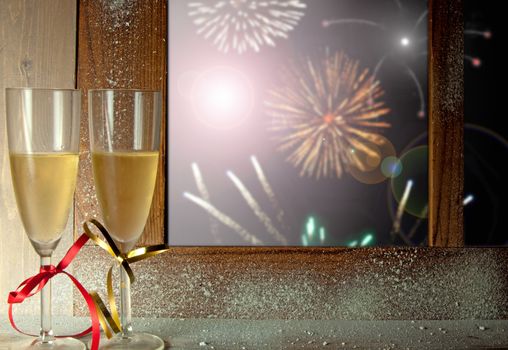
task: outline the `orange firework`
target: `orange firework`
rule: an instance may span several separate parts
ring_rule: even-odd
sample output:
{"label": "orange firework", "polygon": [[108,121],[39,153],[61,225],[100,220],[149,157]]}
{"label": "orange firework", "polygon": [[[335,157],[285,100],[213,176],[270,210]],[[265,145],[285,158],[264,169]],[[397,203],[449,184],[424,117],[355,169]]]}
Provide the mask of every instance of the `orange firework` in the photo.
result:
{"label": "orange firework", "polygon": [[308,58],[297,64],[291,64],[282,70],[282,84],[268,91],[268,96],[265,104],[271,117],[270,130],[274,132],[279,145],[277,150],[289,153],[286,160],[301,170],[299,175],[313,177],[341,177],[344,171],[354,167],[362,171],[371,170],[371,161],[379,158],[379,147],[385,140],[377,133],[382,129],[391,126],[380,118],[391,111],[379,99],[384,93],[375,77],[366,69],[360,71],[358,62],[349,58],[340,51],[332,55],[327,51],[325,57],[318,62]]}

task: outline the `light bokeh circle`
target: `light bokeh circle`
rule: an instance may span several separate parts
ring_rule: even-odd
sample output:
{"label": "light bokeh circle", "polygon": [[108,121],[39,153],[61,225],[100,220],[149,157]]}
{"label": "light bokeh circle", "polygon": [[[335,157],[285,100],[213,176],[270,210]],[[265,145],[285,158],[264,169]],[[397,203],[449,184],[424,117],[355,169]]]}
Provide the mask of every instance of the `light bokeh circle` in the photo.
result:
{"label": "light bokeh circle", "polygon": [[384,136],[378,135],[379,141],[375,143],[367,140],[361,142],[372,151],[370,155],[363,151],[353,149],[352,152],[355,152],[357,157],[363,165],[365,169],[361,169],[353,164],[350,165],[349,170],[350,175],[360,182],[366,184],[375,184],[380,183],[386,180],[388,176],[383,173],[382,166],[383,163],[386,158],[395,157],[396,153],[395,149],[392,143],[386,138]]}
{"label": "light bokeh circle", "polygon": [[389,156],[384,159],[381,164],[381,170],[383,174],[384,175],[388,178],[394,178],[398,176],[399,176],[402,171],[402,163],[397,157],[393,156]]}
{"label": "light bokeh circle", "polygon": [[195,117],[200,121],[210,127],[221,129],[228,129],[236,127],[243,123],[251,114],[254,106],[254,90],[251,82],[248,76],[235,68],[223,66],[219,66],[204,71],[197,76],[192,87],[192,94],[191,98],[192,108]]}

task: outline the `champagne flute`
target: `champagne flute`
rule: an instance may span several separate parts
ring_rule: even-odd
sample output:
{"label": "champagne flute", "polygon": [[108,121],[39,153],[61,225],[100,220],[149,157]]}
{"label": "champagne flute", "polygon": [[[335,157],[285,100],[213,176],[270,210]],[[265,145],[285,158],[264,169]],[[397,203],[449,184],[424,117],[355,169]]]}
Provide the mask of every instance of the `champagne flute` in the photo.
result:
{"label": "champagne flute", "polygon": [[[65,89],[7,88],[6,93],[7,132],[12,179],[17,205],[26,234],[40,258],[41,269],[47,268],[51,263],[51,256],[60,241],[68,220],[70,209],[72,205],[77,175],[78,163],[80,116],[80,101],[81,95],[79,90]],[[85,350],[85,344],[73,338],[55,339],[52,328],[51,311],[51,279],[41,291],[41,326],[39,338],[32,342],[26,349],[52,349]]]}
{"label": "champagne flute", "polygon": [[[96,191],[105,226],[123,254],[133,248],[143,231],[149,213],[156,181],[160,140],[161,96],[159,91],[136,90],[122,90],[101,89],[88,92],[89,114],[90,144],[92,155],[92,162]],[[152,350],[165,348],[163,341],[154,335],[133,332],[131,321],[131,307],[130,282],[128,274],[120,264],[120,308],[122,332],[103,344],[100,349],[135,349]]]}

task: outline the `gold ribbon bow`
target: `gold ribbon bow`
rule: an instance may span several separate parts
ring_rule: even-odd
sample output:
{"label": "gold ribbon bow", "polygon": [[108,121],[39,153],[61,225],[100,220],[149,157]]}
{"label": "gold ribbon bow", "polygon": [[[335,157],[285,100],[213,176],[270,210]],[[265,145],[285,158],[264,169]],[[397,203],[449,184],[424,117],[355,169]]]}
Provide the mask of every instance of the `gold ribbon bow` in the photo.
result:
{"label": "gold ribbon bow", "polygon": [[[93,219],[84,223],[83,227],[86,235],[97,245],[114,257],[118,264],[121,264],[127,273],[131,284],[136,280],[129,264],[137,262],[162,253],[168,250],[168,246],[163,244],[144,247],[134,249],[126,253],[121,253],[106,229],[101,223]],[[90,294],[96,306],[100,323],[108,339],[112,337],[112,330],[114,334],[122,332],[122,327],[113,291],[112,272],[116,264],[114,262],[107,274],[107,292],[108,302],[111,312],[109,312],[107,307],[99,295],[95,291]],[[87,224],[92,224],[101,232],[105,239],[105,241],[93,233]]]}

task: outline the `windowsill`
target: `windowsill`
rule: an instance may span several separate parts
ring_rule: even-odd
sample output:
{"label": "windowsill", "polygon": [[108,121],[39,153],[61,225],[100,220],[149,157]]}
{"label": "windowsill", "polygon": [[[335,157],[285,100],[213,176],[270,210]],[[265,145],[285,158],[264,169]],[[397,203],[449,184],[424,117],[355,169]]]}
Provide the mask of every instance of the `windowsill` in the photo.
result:
{"label": "windowsill", "polygon": [[[135,317],[149,317],[201,319],[205,318],[267,320],[283,319],[304,320],[409,320],[413,319],[446,320],[477,319],[499,320],[508,319],[508,290],[507,275],[504,267],[508,265],[508,249],[466,248],[462,249],[442,248],[265,248],[215,247],[172,247],[168,252],[131,265],[137,279],[132,286],[132,306]],[[97,290],[104,299],[106,273],[113,261],[111,256],[96,246],[86,246],[72,263],[73,275],[90,291]],[[82,297],[75,289],[74,298],[74,314],[80,316],[89,315]],[[115,287],[118,281],[115,274]]]}
{"label": "windowsill", "polygon": [[[139,318],[134,320],[135,330],[147,331],[160,336],[174,349],[289,349],[297,348],[312,349],[392,349],[450,349],[485,348],[508,349],[508,320],[498,320],[398,321],[355,321],[333,320],[320,321],[300,320],[253,320],[209,319],[157,319]],[[63,328],[69,332],[82,330],[88,326],[88,318],[54,317],[56,333]],[[6,320],[2,319],[0,323],[0,349],[11,346],[14,350],[24,338],[14,334]],[[38,317],[26,317],[20,317],[19,324],[24,329],[36,331],[38,327]]]}

